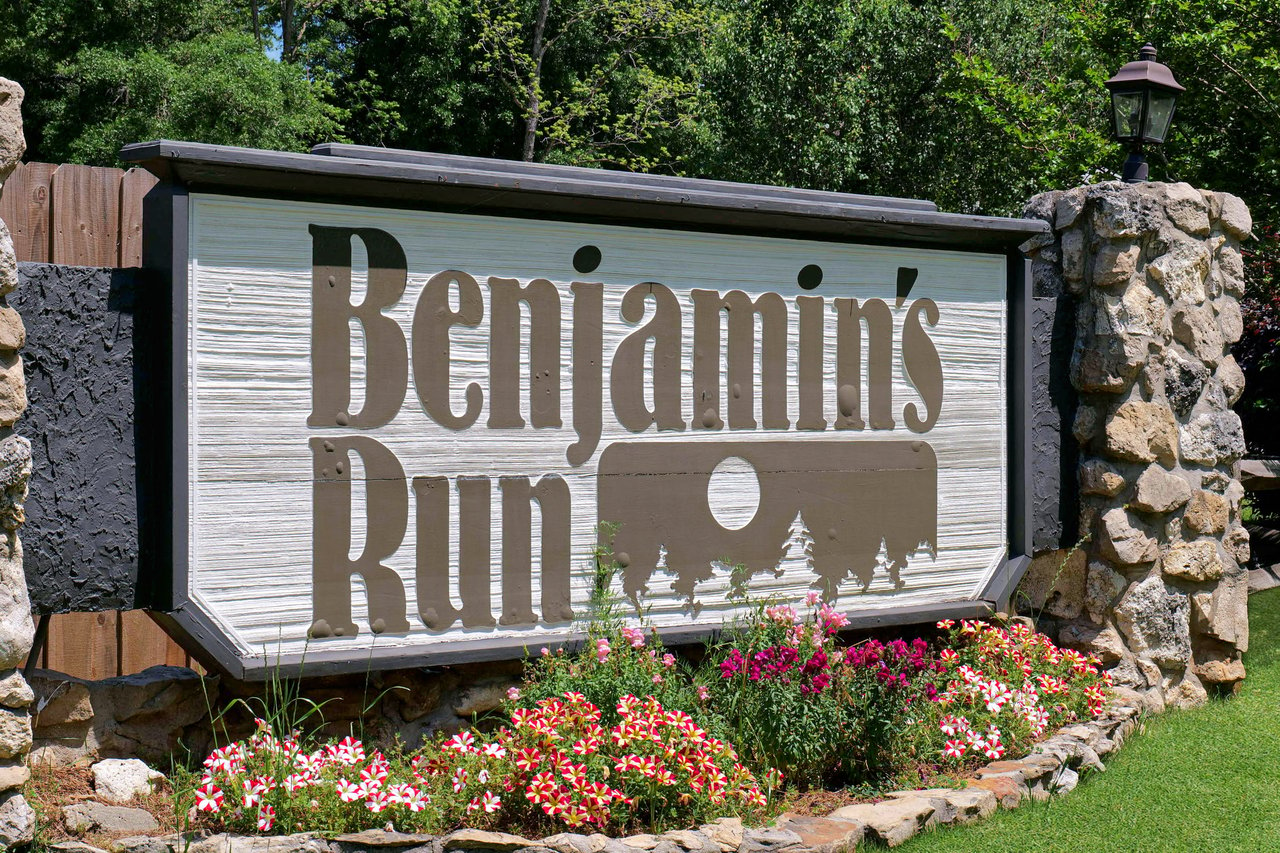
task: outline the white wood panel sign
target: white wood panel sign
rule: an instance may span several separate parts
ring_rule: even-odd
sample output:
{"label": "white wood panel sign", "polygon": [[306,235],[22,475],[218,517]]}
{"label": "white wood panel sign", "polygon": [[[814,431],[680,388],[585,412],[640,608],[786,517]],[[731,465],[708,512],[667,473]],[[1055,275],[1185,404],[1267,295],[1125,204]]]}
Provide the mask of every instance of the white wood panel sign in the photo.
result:
{"label": "white wood panel sign", "polygon": [[999,255],[191,193],[189,207],[187,401],[189,514],[186,592],[244,658],[312,655],[364,664],[374,650],[430,653],[481,642],[517,655],[580,632],[597,576],[597,544],[609,545],[613,590],[661,628],[714,628],[764,597],[800,604],[811,589],[849,613],[977,599],[1007,552],[1006,257]]}

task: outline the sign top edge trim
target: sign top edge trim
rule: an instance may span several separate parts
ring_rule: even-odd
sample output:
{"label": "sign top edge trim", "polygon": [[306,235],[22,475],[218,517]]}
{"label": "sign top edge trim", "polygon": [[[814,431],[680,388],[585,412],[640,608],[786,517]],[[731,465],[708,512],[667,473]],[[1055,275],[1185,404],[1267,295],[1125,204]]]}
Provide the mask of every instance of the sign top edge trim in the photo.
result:
{"label": "sign top edge trim", "polygon": [[[504,208],[580,217],[648,221],[679,229],[684,225],[718,226],[718,230],[765,229],[861,239],[950,245],[977,250],[999,248],[1011,251],[1031,237],[1047,232],[1049,224],[1037,219],[1020,219],[938,212],[934,210],[871,204],[877,199],[837,193],[715,182],[705,189],[695,186],[670,187],[652,182],[636,182],[630,173],[601,173],[610,177],[590,180],[564,174],[556,167],[512,162],[503,172],[476,169],[477,158],[456,157],[459,165],[443,164],[448,155],[432,155],[433,165],[397,160],[282,152],[166,140],[129,144],[120,150],[121,159],[138,164],[166,182],[189,186],[269,190],[308,197],[384,199],[389,207],[424,201],[465,203],[472,208]],[[324,185],[290,183],[298,178],[329,178]],[[868,205],[849,201],[867,199]]]}
{"label": "sign top edge trim", "polygon": [[535,163],[400,149],[382,148],[329,141],[310,148],[311,155],[405,163],[434,167],[455,168],[502,173],[528,173],[534,171],[550,176],[558,175],[598,183],[623,183],[637,186],[704,191],[718,189],[729,192],[785,198],[839,201],[857,206],[938,212],[937,204],[927,200],[819,190],[780,185],[752,184],[723,180],[609,170],[555,164]]}

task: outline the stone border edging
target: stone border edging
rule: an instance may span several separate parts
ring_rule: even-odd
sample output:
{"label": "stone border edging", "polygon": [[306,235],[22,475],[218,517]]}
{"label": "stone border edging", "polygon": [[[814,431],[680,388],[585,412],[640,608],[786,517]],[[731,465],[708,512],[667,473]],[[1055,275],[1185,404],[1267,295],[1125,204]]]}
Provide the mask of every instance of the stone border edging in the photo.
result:
{"label": "stone border edging", "polygon": [[[221,834],[180,838],[176,835],[128,837],[111,844],[116,853],[362,853],[372,850],[388,853],[454,853],[458,851],[489,851],[493,853],[844,853],[866,842],[895,848],[924,830],[939,826],[975,823],[992,815],[998,808],[1015,809],[1026,799],[1041,800],[1073,791],[1083,769],[1105,770],[1100,758],[1117,750],[1138,725],[1140,704],[1131,702],[1112,707],[1103,718],[1067,726],[1038,744],[1023,759],[995,761],[978,770],[966,788],[891,791],[881,802],[842,806],[823,818],[784,812],[770,827],[745,828],[740,818],[722,818],[692,829],[615,838],[600,834],[559,833],[536,841],[507,833],[462,829],[440,836],[369,830],[327,839],[312,833],[270,837]],[[52,849],[70,853],[104,853],[82,842],[70,841],[52,845]]]}

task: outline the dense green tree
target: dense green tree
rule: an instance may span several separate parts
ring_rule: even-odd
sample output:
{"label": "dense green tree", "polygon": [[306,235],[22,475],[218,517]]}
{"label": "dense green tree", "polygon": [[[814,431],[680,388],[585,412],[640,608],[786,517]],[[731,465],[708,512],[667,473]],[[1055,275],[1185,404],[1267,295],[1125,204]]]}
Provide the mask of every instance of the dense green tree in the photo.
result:
{"label": "dense green tree", "polygon": [[1044,0],[997,0],[979,4],[958,0],[846,0],[837,4],[820,0],[725,0],[731,22],[709,52],[707,78],[712,130],[697,162],[701,173],[736,179],[935,199],[946,209],[1006,213],[1018,210],[1027,196],[1048,186],[1078,183],[1107,150],[1101,127],[1103,103],[1098,76],[1080,50],[1080,39],[1065,29],[1066,14]]}
{"label": "dense green tree", "polygon": [[688,0],[557,0],[474,0],[480,73],[501,83],[521,121],[519,159],[609,166],[637,170],[675,167],[681,153],[672,146],[696,123],[701,44],[712,25],[705,9]]}
{"label": "dense green tree", "polygon": [[24,109],[30,159],[113,164],[116,150],[125,143],[163,136],[273,148],[302,149],[312,142],[340,135],[345,112],[327,99],[326,81],[308,78],[303,68],[273,61],[259,47],[269,22],[261,22],[255,32],[247,6],[216,0],[175,3],[164,0],[12,0],[0,9],[0,42],[7,47],[0,59],[0,74],[20,81],[28,91]]}
{"label": "dense green tree", "polygon": [[299,57],[311,76],[332,82],[335,102],[348,112],[344,133],[353,143],[482,156],[513,157],[518,143],[518,112],[496,80],[478,71],[477,28],[473,0],[337,0],[327,7],[324,20],[309,28]]}

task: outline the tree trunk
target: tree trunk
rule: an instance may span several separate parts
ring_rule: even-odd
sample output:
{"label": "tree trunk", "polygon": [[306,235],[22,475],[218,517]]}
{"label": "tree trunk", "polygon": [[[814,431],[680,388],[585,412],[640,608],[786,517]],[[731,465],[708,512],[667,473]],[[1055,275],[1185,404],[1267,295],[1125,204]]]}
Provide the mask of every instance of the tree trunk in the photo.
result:
{"label": "tree trunk", "polygon": [[282,46],[281,57],[283,61],[292,61],[296,47],[293,29],[294,0],[281,0],[281,16]]}
{"label": "tree trunk", "polygon": [[258,0],[250,0],[251,24],[255,40],[259,50],[261,51],[263,47],[262,40],[262,34],[259,13],[259,5]]}
{"label": "tree trunk", "polygon": [[544,42],[545,31],[551,0],[540,0],[537,19],[535,26],[532,53],[535,61],[533,78],[529,83],[529,95],[522,158],[525,162],[533,162],[540,109],[540,82],[543,59],[545,51]]}

